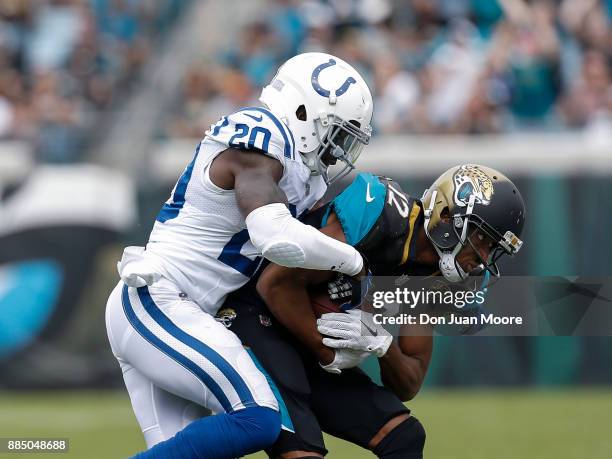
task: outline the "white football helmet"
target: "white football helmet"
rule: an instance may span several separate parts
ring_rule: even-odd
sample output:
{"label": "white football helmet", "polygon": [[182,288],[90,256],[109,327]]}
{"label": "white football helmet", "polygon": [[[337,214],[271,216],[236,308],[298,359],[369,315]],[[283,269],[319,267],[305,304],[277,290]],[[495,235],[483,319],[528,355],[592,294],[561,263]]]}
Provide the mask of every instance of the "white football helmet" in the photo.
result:
{"label": "white football helmet", "polygon": [[[325,53],[304,53],[290,59],[280,67],[272,82],[262,90],[260,100],[288,126],[295,139],[297,149],[313,175],[322,175],[328,185],[349,173],[365,145],[369,144],[373,106],[371,93],[365,81],[353,67],[341,59]],[[327,176],[328,163],[339,160],[345,164],[332,178]]]}

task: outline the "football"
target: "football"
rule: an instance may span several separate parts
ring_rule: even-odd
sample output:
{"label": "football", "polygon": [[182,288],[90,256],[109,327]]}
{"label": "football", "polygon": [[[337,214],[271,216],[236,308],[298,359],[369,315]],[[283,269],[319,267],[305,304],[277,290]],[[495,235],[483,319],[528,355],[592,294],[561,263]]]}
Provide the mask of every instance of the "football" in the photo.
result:
{"label": "football", "polygon": [[326,283],[309,288],[309,292],[311,305],[316,317],[319,318],[322,314],[334,312],[341,312],[340,307],[343,302],[331,300],[327,291],[327,285]]}

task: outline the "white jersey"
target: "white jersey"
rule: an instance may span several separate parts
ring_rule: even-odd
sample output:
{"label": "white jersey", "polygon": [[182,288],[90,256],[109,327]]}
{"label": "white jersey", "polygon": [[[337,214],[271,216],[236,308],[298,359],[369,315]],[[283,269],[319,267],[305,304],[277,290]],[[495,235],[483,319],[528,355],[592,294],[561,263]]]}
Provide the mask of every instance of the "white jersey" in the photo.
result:
{"label": "white jersey", "polygon": [[214,184],[209,177],[210,164],[215,157],[229,147],[252,151],[252,154],[265,154],[281,162],[284,171],[279,185],[286,195],[293,215],[297,216],[310,209],[323,195],[327,186],[321,176],[311,176],[309,169],[304,165],[295,147],[295,142],[289,128],[267,109],[259,107],[243,109],[223,118],[206,132],[206,136],[198,146],[193,159],[188,165],[179,179],[169,199],[164,205],[158,215],[146,247],[145,255],[158,272],[171,280],[207,313],[215,314],[228,294],[244,285],[257,270],[262,261],[261,255],[251,243],[244,218],[238,207],[234,190],[224,190]]}

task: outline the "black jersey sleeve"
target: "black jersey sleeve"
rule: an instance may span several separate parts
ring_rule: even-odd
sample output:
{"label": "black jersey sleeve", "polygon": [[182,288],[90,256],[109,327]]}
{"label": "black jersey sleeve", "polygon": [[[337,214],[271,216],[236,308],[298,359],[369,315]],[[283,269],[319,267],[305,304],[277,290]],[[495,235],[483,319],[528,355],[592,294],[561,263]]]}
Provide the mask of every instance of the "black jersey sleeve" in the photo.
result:
{"label": "black jersey sleeve", "polygon": [[397,267],[407,261],[410,252],[413,247],[412,238],[417,221],[421,211],[418,201],[405,193],[397,182],[385,177],[378,178],[385,187],[385,200],[384,205],[375,223],[365,237],[356,245],[356,249],[365,255],[369,262],[373,273],[377,275],[391,275],[397,273]]}
{"label": "black jersey sleeve", "polygon": [[398,273],[397,267],[407,261],[410,254],[414,252],[413,232],[421,220],[421,209],[419,201],[406,194],[398,183],[389,178],[361,172],[350,185],[328,203],[307,215],[303,222],[320,228],[326,225],[330,213],[334,211],[342,227],[347,243],[353,246],[366,257],[375,275],[390,275]]}

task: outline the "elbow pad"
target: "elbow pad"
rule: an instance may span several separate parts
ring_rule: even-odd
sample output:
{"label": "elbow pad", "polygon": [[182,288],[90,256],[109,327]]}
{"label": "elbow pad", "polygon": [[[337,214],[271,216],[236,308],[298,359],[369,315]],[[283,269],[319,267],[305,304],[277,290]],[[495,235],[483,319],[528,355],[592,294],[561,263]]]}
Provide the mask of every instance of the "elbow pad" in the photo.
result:
{"label": "elbow pad", "polygon": [[352,276],[360,272],[363,266],[363,260],[359,252],[349,245],[336,240],[325,235],[313,227],[302,223],[293,217],[286,206],[281,203],[274,203],[254,209],[246,218],[246,223],[251,241],[264,257],[277,264],[288,267],[297,267],[309,269],[337,271]]}

